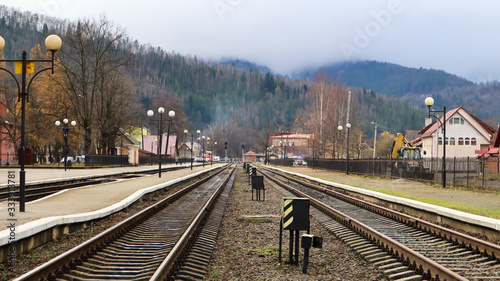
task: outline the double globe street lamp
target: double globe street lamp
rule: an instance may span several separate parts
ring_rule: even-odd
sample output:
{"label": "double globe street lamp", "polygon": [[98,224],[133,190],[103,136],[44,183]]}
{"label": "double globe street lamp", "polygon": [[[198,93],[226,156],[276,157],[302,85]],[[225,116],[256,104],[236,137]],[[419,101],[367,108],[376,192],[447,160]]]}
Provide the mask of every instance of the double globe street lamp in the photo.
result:
{"label": "double globe street lamp", "polygon": [[[69,150],[68,145],[68,134],[71,129],[72,131],[72,128],[68,126],[69,120],[66,118],[64,118],[63,121],[64,126],[61,129],[63,133],[64,141],[64,168],[66,172],[67,166],[67,158]],[[56,121],[55,124],[58,128],[61,124],[61,122],[60,121]],[[71,121],[70,125],[71,124],[74,128],[76,125],[76,121]]]}
{"label": "double globe street lamp", "polygon": [[[149,110],[148,109],[147,114],[150,118],[150,124],[152,124],[156,126],[158,130],[159,143],[157,148],[159,167],[159,177],[161,177],[161,170],[162,172],[161,163],[162,142],[163,136],[163,114],[166,110],[162,107],[159,107],[158,110],[159,115],[159,119],[155,120],[151,118],[155,115],[153,110]],[[168,113],[170,119],[166,120],[168,124],[167,133],[166,148],[165,152],[167,155],[168,151],[168,145],[170,129],[171,124],[174,116],[175,116],[175,112],[171,109]]]}
{"label": "double globe street lamp", "polygon": [[[29,95],[29,90],[32,82],[35,77],[42,72],[50,69],[53,75],[54,71],[54,64],[55,52],[60,49],[62,45],[62,41],[60,37],[56,35],[49,35],[45,41],[45,46],[51,53],[51,59],[27,59],[27,54],[25,49],[22,54],[22,59],[17,60],[13,59],[8,59],[0,60],[0,62],[14,62],[14,73],[7,69],[0,66],[1,70],[5,71],[13,77],[18,87],[18,98],[21,102],[21,121],[20,158],[20,187],[19,198],[20,204],[19,209],[20,213],[25,211],[25,182],[26,178],[25,173],[25,107],[26,101]],[[43,68],[35,72],[35,63],[39,63],[51,63],[50,67]],[[0,35],[0,51],[2,51],[5,46],[5,40]],[[21,74],[21,84],[18,80],[15,74]],[[27,80],[27,75],[32,73],[34,73],[28,81]]]}

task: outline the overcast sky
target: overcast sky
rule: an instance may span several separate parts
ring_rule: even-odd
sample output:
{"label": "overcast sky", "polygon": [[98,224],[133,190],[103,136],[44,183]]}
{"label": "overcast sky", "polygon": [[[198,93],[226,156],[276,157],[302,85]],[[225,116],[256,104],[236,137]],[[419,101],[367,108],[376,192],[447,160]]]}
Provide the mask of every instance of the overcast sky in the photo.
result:
{"label": "overcast sky", "polygon": [[311,1],[283,0],[264,1],[260,0],[145,0],[141,1],[119,0],[2,0],[1,4],[57,17],[73,19],[95,17],[104,14],[112,21],[126,29],[129,36],[133,39],[185,55],[195,55],[206,60],[227,57],[244,59],[269,67],[277,73],[288,74],[301,68],[348,60],[374,60],[399,64],[404,66],[430,68],[444,70],[476,82],[500,80],[500,1],[424,0],[415,1],[393,0],[315,0]]}

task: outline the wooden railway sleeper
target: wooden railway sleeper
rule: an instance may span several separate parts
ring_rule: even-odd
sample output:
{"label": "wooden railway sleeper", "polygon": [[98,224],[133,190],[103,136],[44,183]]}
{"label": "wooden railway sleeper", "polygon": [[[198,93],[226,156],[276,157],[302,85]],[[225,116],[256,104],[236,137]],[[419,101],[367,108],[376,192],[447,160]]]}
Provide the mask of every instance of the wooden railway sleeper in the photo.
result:
{"label": "wooden railway sleeper", "polygon": [[[454,279],[459,280],[466,280],[466,279],[451,271],[424,257],[396,242],[392,241],[391,243],[408,253],[412,253],[414,257],[424,262],[428,269],[430,273],[431,268],[437,272],[439,272],[444,275],[453,276]],[[321,208],[328,210],[328,215],[332,214],[337,212],[330,208],[326,206],[322,203],[311,197],[301,192],[290,187],[285,183],[276,179],[275,177],[269,177],[267,178],[295,194],[302,197],[310,199],[312,205],[316,207],[318,206],[322,206]],[[353,219],[349,218],[349,223],[352,229],[358,230],[363,225],[358,222],[354,223]],[[439,273],[436,273],[432,280],[439,280]],[[396,248],[395,252],[398,252],[395,256],[400,259],[401,259],[400,253]],[[385,240],[391,241],[392,239],[386,237]],[[335,218],[341,215],[336,215],[331,218],[337,219]],[[349,216],[344,215],[345,217]],[[263,173],[265,175],[267,174]],[[391,249],[393,251],[395,250]]]}
{"label": "wooden railway sleeper", "polygon": [[[400,220],[403,218],[413,223],[421,229],[427,229],[426,232],[438,237],[446,237],[446,241],[453,242],[453,236],[456,239],[468,239],[469,243],[468,248],[478,253],[482,253],[491,258],[491,259],[495,259],[500,262],[500,258],[494,253],[500,253],[500,246],[496,245],[474,238],[463,238],[466,236],[453,230],[445,229],[445,228],[410,216],[402,213],[398,215],[394,212],[390,210],[385,210],[372,203],[362,202],[365,204],[380,209],[386,217],[390,217],[391,219]],[[346,199],[340,198],[340,192],[335,191],[321,187],[321,188],[312,184],[303,182],[305,180],[298,180],[299,183],[304,183],[305,185],[345,201],[361,202],[361,200],[354,198],[350,198]],[[288,179],[294,178],[296,176],[284,175],[280,175]],[[484,250],[479,249],[479,245],[483,243],[489,246],[481,246]],[[276,171],[272,171],[272,173],[278,174]],[[450,233],[449,236],[444,233]],[[471,245],[474,243],[475,247]],[[366,209],[367,207],[362,207]]]}

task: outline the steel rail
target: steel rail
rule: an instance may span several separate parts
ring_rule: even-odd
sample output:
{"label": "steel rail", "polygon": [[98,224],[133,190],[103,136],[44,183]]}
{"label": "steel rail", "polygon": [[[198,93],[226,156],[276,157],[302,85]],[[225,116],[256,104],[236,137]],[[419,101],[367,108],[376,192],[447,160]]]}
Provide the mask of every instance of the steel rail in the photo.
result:
{"label": "steel rail", "polygon": [[102,249],[105,244],[114,240],[135,226],[149,218],[153,215],[195,188],[221,172],[226,168],[224,168],[188,186],[155,204],[126,219],[122,222],[114,226],[70,250],[58,256],[46,263],[13,280],[16,281],[40,281],[51,280],[60,274],[75,266],[82,261],[86,259],[94,253]]}
{"label": "steel rail", "polygon": [[403,213],[396,211],[365,201],[349,196],[333,190],[316,185],[310,183],[284,174],[279,175],[331,196],[335,197],[389,218],[406,224],[426,232],[455,244],[462,246],[487,256],[490,258],[500,260],[500,246],[459,232]]}
{"label": "steel rail", "polygon": [[229,180],[231,175],[234,171],[234,168],[217,188],[216,192],[212,195],[192,222],[176,244],[150,279],[150,281],[166,280],[173,274],[183,255],[188,249],[196,237],[195,233],[204,220],[209,215],[211,210],[217,201],[218,198]]}
{"label": "steel rail", "polygon": [[425,277],[434,280],[448,280],[467,281],[468,279],[433,261],[398,242],[375,230],[374,230],[353,218],[336,210],[314,198],[311,197],[304,193],[297,190],[285,183],[265,173],[262,173],[269,179],[297,196],[309,199],[312,205],[345,226],[351,229],[360,235],[364,237],[414,270]]}

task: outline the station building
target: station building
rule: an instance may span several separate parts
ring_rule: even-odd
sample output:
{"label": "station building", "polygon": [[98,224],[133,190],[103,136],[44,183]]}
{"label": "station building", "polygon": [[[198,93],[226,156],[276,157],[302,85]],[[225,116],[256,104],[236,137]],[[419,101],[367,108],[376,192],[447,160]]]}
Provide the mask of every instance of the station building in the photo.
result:
{"label": "station building", "polygon": [[282,132],[274,135],[270,137],[268,145],[270,154],[276,158],[283,158],[284,154],[286,158],[295,158],[312,157],[312,148],[313,134],[299,134],[291,132]]}

